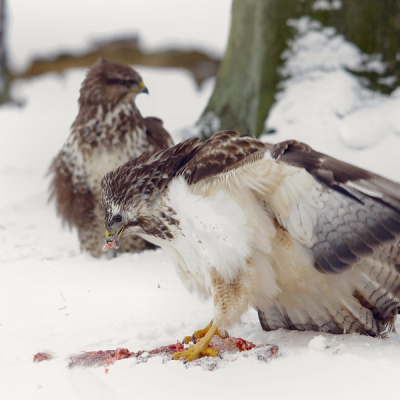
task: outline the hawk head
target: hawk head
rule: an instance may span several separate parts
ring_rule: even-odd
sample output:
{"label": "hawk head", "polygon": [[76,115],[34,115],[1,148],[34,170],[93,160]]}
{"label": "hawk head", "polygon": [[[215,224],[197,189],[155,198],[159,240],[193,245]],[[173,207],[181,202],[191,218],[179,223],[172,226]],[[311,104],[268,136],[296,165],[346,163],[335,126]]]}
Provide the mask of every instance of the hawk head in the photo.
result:
{"label": "hawk head", "polygon": [[106,98],[108,103],[115,105],[122,101],[132,101],[138,93],[148,93],[148,90],[144,84],[141,77],[133,68],[115,61],[103,59],[99,59],[89,70],[80,90],[79,106],[83,106],[87,104],[98,104],[104,102]]}
{"label": "hawk head", "polygon": [[174,146],[160,151],[147,152],[135,159],[131,160],[104,176],[101,183],[102,189],[102,205],[106,235],[106,245],[105,250],[110,247],[118,248],[122,235],[136,235],[141,236],[146,235],[145,239],[154,238],[158,240],[170,240],[174,237],[171,231],[173,225],[179,225],[178,221],[174,218],[175,212],[164,203],[163,199],[168,190],[168,185],[172,178],[180,171],[197,148],[198,138],[193,138]]}
{"label": "hawk head", "polygon": [[119,248],[122,234],[128,235],[132,235],[140,233],[140,226],[139,221],[143,218],[146,202],[142,201],[142,197],[132,184],[132,178],[130,173],[117,173],[122,169],[121,167],[114,171],[110,172],[103,177],[102,182],[102,199],[101,203],[103,211],[105,227],[106,227],[106,244],[110,243],[109,247]]}
{"label": "hawk head", "polygon": [[160,199],[173,172],[174,157],[169,158],[170,148],[159,152],[148,152],[137,158],[130,161],[105,175],[102,180],[102,206],[106,231],[106,248],[111,247],[118,248],[122,235],[147,235],[167,238],[163,232],[166,228],[161,227],[161,223],[157,217],[161,210]]}

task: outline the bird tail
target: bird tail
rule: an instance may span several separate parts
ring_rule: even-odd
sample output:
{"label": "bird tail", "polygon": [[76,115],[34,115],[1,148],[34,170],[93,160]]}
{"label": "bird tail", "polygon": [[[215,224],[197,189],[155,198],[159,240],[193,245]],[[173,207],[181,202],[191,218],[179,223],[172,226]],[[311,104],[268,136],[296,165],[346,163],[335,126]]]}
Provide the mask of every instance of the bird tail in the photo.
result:
{"label": "bird tail", "polygon": [[282,328],[292,330],[311,330],[337,334],[348,333],[357,333],[377,337],[382,337],[395,330],[394,326],[400,302],[400,252],[399,243],[383,247],[380,253],[375,254],[373,258],[366,259],[345,274],[348,284],[348,292],[338,298],[335,306],[321,298],[320,302],[307,301],[307,310],[302,307],[288,307],[278,302],[273,303],[267,308],[258,310],[259,319],[263,329],[267,331]]}

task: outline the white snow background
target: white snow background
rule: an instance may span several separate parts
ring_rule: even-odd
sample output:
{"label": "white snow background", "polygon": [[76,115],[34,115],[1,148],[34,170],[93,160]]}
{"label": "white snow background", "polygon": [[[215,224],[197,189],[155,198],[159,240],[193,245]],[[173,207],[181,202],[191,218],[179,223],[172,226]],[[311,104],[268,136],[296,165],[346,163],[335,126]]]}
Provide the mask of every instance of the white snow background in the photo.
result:
{"label": "white snow background", "polygon": [[[97,260],[80,253],[76,233],[63,229],[52,204],[47,204],[48,179],[45,175],[48,166],[64,142],[77,111],[77,96],[85,70],[70,70],[63,76],[51,74],[14,85],[14,95],[26,101],[26,107],[2,106],[0,112],[0,399],[205,399],[374,399],[382,396],[397,398],[400,372],[400,336],[393,332],[384,340],[355,335],[332,335],[315,332],[262,331],[255,312],[250,310],[230,332],[231,336],[240,337],[258,344],[271,343],[279,345],[279,357],[266,363],[239,355],[237,360],[211,372],[198,367],[187,368],[179,361],[162,362],[159,356],[138,365],[134,359],[119,360],[105,373],[104,367],[68,369],[68,356],[85,351],[127,348],[131,351],[146,350],[175,342],[207,324],[212,316],[212,305],[186,292],[162,250],[135,255],[123,254],[112,260]],[[311,21],[291,21],[300,31],[300,37],[290,45],[282,74],[288,77],[265,126],[278,130],[275,135],[265,136],[264,140],[275,142],[291,138],[303,140],[318,150],[400,181],[399,160],[400,138],[399,95],[383,96],[368,91],[343,68],[347,65],[372,68],[359,50]],[[150,96],[138,96],[138,104],[143,115],[158,115],[178,141],[180,129],[195,122],[211,94],[214,82],[208,80],[200,92],[196,91],[194,83],[185,71],[137,67],[150,91]],[[215,33],[214,43],[225,43],[229,20],[229,6],[219,8],[219,15],[212,7],[216,2],[170,1],[172,15],[179,15],[172,25],[164,24],[165,33],[151,27],[152,43],[164,44],[171,31],[195,31],[200,43],[203,32],[196,18],[185,20],[188,4],[198,12],[208,5],[215,20],[225,21],[225,33]],[[27,36],[35,36],[48,23],[43,14],[36,11],[32,4],[50,5],[57,2],[14,1],[11,5],[13,25],[21,21],[21,8],[25,7],[25,21],[14,34],[25,35],[28,45],[12,42],[14,47],[26,52],[17,63],[26,63],[35,43]],[[119,1],[120,8],[107,18],[108,8],[90,10],[91,1],[83,11],[107,26],[120,18],[129,21],[126,15],[133,9],[131,3]],[[68,7],[60,0],[58,12],[66,17],[57,20],[57,35],[74,31],[68,12],[79,5]],[[55,359],[33,364],[33,355],[42,350],[51,353]],[[79,47],[84,38],[81,36],[67,45]],[[220,51],[206,40],[203,45],[213,51]],[[23,27],[30,18],[36,26]],[[45,46],[34,50],[45,52]],[[374,67],[385,68],[378,62]]]}

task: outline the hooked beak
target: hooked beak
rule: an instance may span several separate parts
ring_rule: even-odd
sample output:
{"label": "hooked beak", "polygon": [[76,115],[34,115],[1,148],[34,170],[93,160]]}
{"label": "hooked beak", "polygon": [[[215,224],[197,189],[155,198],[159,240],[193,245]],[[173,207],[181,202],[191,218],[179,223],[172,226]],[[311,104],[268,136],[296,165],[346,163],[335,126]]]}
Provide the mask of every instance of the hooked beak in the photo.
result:
{"label": "hooked beak", "polygon": [[121,237],[125,227],[124,225],[115,235],[111,234],[107,229],[105,233],[106,239],[106,241],[105,239],[106,244],[103,249],[105,251],[109,249],[109,248],[113,248],[118,249],[120,245]]}
{"label": "hooked beak", "polygon": [[139,94],[140,93],[145,93],[149,94],[149,92],[147,88],[143,82],[144,81],[140,81],[139,86],[136,86],[132,88],[128,89],[128,92],[131,92]]}
{"label": "hooked beak", "polygon": [[142,81],[141,81],[139,85],[140,91],[142,93],[150,94],[149,93],[149,92],[147,88]]}

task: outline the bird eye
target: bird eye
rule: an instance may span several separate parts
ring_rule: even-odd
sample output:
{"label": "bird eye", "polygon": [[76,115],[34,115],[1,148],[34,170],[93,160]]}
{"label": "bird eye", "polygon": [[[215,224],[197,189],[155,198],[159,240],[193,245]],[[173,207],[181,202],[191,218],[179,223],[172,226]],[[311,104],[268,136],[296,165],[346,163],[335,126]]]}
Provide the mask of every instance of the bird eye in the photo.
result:
{"label": "bird eye", "polygon": [[122,221],[122,217],[121,215],[117,215],[113,217],[113,221],[117,223],[120,223]]}
{"label": "bird eye", "polygon": [[120,80],[119,82],[121,85],[126,87],[129,88],[137,84],[136,83],[136,82],[131,79],[122,79],[124,80]]}

